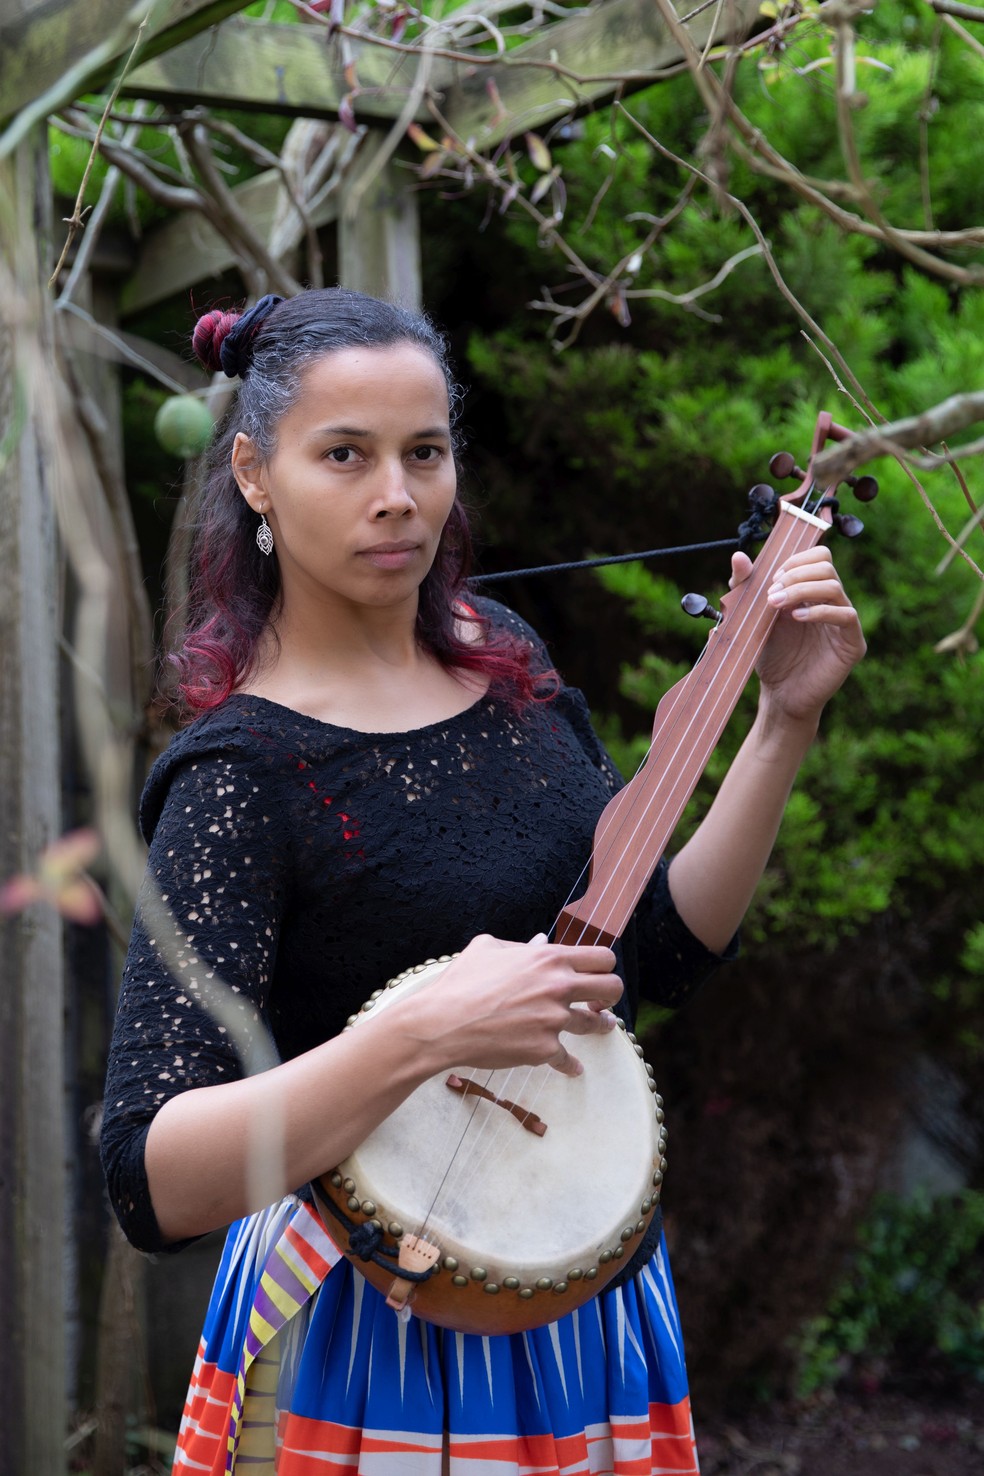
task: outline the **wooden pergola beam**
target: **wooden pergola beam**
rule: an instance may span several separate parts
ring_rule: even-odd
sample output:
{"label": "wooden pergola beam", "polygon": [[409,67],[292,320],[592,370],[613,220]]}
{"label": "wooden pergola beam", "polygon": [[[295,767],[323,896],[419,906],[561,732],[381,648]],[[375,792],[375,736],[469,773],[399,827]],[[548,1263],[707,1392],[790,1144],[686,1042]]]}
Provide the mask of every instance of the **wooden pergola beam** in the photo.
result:
{"label": "wooden pergola beam", "polygon": [[134,44],[142,10],[150,10],[141,55],[146,58],[163,52],[205,28],[214,26],[242,8],[249,0],[173,0],[150,7],[134,5],[134,0],[66,0],[20,0],[16,17],[0,17],[0,120],[8,119],[44,93],[88,56],[93,57],[91,69],[82,68],[75,86],[75,95],[102,87]]}
{"label": "wooden pergola beam", "polygon": [[[121,317],[129,317],[207,279],[215,277],[235,266],[237,258],[229,243],[197,211],[189,210],[173,216],[146,235],[136,269],[121,289],[119,308]],[[261,239],[267,242],[282,191],[280,171],[272,169],[259,174],[233,190],[236,203]],[[320,227],[336,219],[337,206],[334,198],[330,197],[310,212],[312,225]]]}
{"label": "wooden pergola beam", "polygon": [[[460,68],[448,87],[441,111],[456,136],[482,150],[529,130],[538,130],[570,113],[578,114],[612,97],[617,87],[623,94],[654,84],[662,71],[684,60],[652,0],[607,0],[596,8],[550,25],[537,37],[521,45],[491,67],[478,66],[467,72]],[[686,26],[696,45],[702,48],[711,40],[723,44],[748,33],[758,15],[761,0],[731,0],[730,4],[705,9]],[[679,11],[691,8],[676,0]]]}
{"label": "wooden pergola beam", "polygon": [[[342,99],[351,91],[335,47],[328,42],[325,30],[315,26],[262,24],[239,16],[208,34],[193,38],[132,71],[123,84],[121,95],[160,101],[172,107],[207,105],[301,117],[337,119]],[[354,103],[359,121],[393,120],[401,112],[418,66],[416,57],[396,54],[368,44],[361,48],[358,61],[359,94]],[[417,114],[423,122],[429,116],[423,107]]]}
{"label": "wooden pergola beam", "polygon": [[[625,92],[652,84],[663,70],[683,60],[651,0],[605,0],[600,6],[547,26],[539,37],[519,45],[504,58],[467,65],[436,56],[429,57],[428,90],[457,135],[483,148],[531,128],[541,128],[570,112],[581,112],[610,97],[618,85]],[[340,102],[351,91],[335,48],[321,27],[261,24],[239,16],[207,36],[200,35],[130,72],[122,93],[182,107],[202,104],[317,118],[337,118]],[[392,120],[400,114],[419,67],[419,57],[368,41],[352,42],[359,88],[352,100],[357,120],[366,122]],[[758,0],[732,0],[731,4],[702,11],[687,27],[697,45],[733,39],[748,32],[758,15]],[[424,123],[431,117],[424,101],[415,114]]]}

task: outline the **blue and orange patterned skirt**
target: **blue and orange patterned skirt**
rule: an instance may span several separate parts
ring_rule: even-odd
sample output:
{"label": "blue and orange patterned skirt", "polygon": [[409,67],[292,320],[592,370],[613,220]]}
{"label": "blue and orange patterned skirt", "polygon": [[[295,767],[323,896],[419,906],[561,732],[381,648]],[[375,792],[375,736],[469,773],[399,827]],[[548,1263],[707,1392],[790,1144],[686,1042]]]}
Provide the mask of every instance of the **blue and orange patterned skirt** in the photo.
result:
{"label": "blue and orange patterned skirt", "polygon": [[179,1435],[174,1476],[274,1476],[582,1476],[695,1476],[698,1470],[676,1300],[663,1244],[639,1276],[556,1322],[525,1334],[489,1337],[443,1331],[412,1317],[403,1323],[341,1254],[312,1207],[292,1197],[231,1227],[213,1292]]}

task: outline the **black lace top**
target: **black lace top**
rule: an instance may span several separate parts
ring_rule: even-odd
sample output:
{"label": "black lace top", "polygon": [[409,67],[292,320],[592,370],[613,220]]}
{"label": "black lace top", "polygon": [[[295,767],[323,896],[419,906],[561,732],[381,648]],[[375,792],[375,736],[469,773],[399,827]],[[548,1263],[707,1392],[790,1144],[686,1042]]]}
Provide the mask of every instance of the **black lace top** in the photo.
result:
{"label": "black lace top", "polygon": [[[414,963],[460,949],[480,931],[519,941],[549,929],[582,872],[599,812],[621,782],[593,732],[581,692],[564,687],[554,699],[517,712],[489,694],[452,719],[402,733],[369,734],[335,727],[260,698],[237,694],[180,733],[154,766],[144,791],[140,822],[150,845],[147,883],[157,887],[173,921],[160,921],[145,902],[138,908],[121,991],[107,1080],[102,1145],[110,1196],[127,1236],[141,1249],[162,1249],[143,1166],[144,1141],[153,1115],[172,1094],[240,1076],[243,1045],[272,1039],[281,1058],[290,1058],[338,1033],[375,988]],[[691,935],[674,911],[661,867],[620,946],[626,1017],[633,1016],[639,993],[664,1005],[679,1006],[720,961]],[[514,616],[484,600],[482,609],[531,637]]]}

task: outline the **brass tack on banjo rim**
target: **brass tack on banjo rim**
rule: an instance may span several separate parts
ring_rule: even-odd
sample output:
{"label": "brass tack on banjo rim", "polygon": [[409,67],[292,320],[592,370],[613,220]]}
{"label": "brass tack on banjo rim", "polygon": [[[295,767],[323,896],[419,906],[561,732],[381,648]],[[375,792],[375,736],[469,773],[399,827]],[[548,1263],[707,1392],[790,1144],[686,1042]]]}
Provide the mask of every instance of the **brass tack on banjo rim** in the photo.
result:
{"label": "brass tack on banjo rim", "polygon": [[[344,1253],[398,1312],[462,1332],[491,1334],[528,1331],[586,1303],[627,1266],[656,1214],[666,1165],[663,1103],[638,1041],[619,1021],[621,1029],[576,1040],[584,1075],[571,1079],[545,1066],[479,1073],[465,1065],[422,1083],[345,1161],[314,1184],[328,1230],[341,1241]],[[854,537],[856,520],[839,518],[834,486],[817,487],[809,470],[825,442],[849,437],[824,413],[817,419],[809,464],[801,485],[781,499],[763,485],[751,489],[752,516],[741,530],[745,539],[767,536],[749,577],[723,597],[704,651],[693,670],[665,694],[656,711],[651,747],[635,777],[608,803],[596,825],[587,887],[580,898],[564,905],[553,931],[554,942],[611,945],[623,932],[745,685],[778,615],[765,597],[779,567],[792,555],[815,546],[835,521]],[[375,992],[346,1027],[358,1029],[373,1012],[427,985],[451,960],[446,956],[414,966]]]}

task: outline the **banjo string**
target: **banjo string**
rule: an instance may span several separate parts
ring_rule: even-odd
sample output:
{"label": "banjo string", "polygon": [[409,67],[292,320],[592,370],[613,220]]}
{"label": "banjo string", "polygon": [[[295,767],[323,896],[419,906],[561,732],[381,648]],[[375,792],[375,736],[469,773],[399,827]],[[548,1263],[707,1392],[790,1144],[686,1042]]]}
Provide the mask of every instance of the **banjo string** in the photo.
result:
{"label": "banjo string", "polygon": [[[467,1161],[459,1166],[455,1187],[458,1198],[462,1197],[494,1151],[504,1129],[507,1112],[496,1119],[485,1119],[475,1130]],[[503,1082],[497,1085],[497,1095],[521,1096],[537,1071],[541,1076],[525,1106],[532,1111],[554,1067],[542,1066],[508,1068]],[[714,692],[705,696],[687,722],[665,767],[674,762],[683,746],[697,733],[703,733],[715,721],[721,702],[721,693]],[[442,1194],[446,1194],[453,1170],[474,1122],[480,1098],[476,1098],[451,1157],[437,1186],[418,1233],[422,1234],[431,1220]],[[674,803],[672,793],[655,816],[650,816],[652,800],[636,818],[627,845],[635,844],[644,825],[651,831]],[[789,555],[791,543],[795,544],[799,525],[794,521],[776,550],[770,571],[770,576]],[[610,883],[602,888],[588,917],[583,919],[579,943],[583,942],[602,905],[611,900]],[[626,847],[626,827],[629,820],[621,818],[606,844],[604,855],[607,861],[616,846]],[[736,649],[750,621],[758,614],[757,604],[752,604],[742,617],[734,636]],[[592,864],[589,857],[563,906],[568,906]],[[637,775],[653,755],[654,739],[637,768]],[[710,648],[706,644],[695,664],[695,670]],[[515,1088],[511,1084],[519,1071],[525,1072]],[[623,881],[615,898],[619,900],[628,883]],[[497,1073],[494,1069],[486,1076],[486,1088]],[[710,694],[712,701],[708,711],[706,696]]]}
{"label": "banjo string", "polygon": [[[678,737],[676,748],[664,763],[664,768],[669,768],[695,733],[704,733],[717,719],[722,703],[722,694],[718,691],[708,691]],[[458,1192],[463,1194],[489,1156],[501,1134],[503,1123],[497,1120],[491,1143],[486,1142],[482,1152],[477,1152],[488,1127],[487,1121],[479,1124],[469,1155],[470,1168],[466,1165],[463,1178],[458,1184]],[[651,831],[676,802],[676,790],[672,792],[655,816],[651,816],[652,800],[637,817],[627,844],[637,843],[644,825]],[[776,548],[769,572],[770,577],[790,553],[799,551],[795,546],[800,527],[793,522]],[[527,1067],[521,1090],[529,1084],[534,1072],[540,1071],[540,1081],[524,1104],[532,1112],[552,1067]],[[583,919],[579,943],[583,941],[603,905],[611,901],[611,887],[609,883],[601,891],[587,917]],[[755,602],[741,616],[734,639],[740,655],[742,649],[738,644],[744,637],[747,647],[747,626],[758,616],[758,606]],[[622,818],[607,843],[605,853],[606,860],[618,845],[625,849],[627,818]],[[507,1072],[501,1092],[506,1091],[519,1068],[513,1068]],[[618,901],[624,892],[627,882],[622,882],[614,900]],[[654,748],[651,743],[639,769],[648,761]],[[705,646],[694,669],[710,647]],[[570,894],[580,885],[580,878]],[[582,879],[588,865],[582,868]]]}
{"label": "banjo string", "polygon": [[[675,751],[662,761],[664,770],[668,769],[676,760],[681,750],[696,733],[701,734],[716,720],[723,698],[721,692],[708,692],[701,700],[695,712],[679,736]],[[647,825],[650,833],[669,811],[674,802],[675,789],[656,814],[651,816],[652,801],[647,804],[637,817],[633,830],[626,844],[625,829],[628,820],[623,819],[614,832],[604,854],[607,861],[617,844],[626,850],[628,846],[638,845],[640,831]],[[769,573],[770,577],[790,553],[801,551],[794,546],[802,526],[793,523],[775,554]],[[603,905],[613,900],[609,883],[600,892],[590,912],[582,921],[582,928],[578,942],[582,943],[590,928],[594,925]],[[750,642],[746,639],[744,649],[738,646],[739,640],[744,636],[747,626],[757,613],[757,606],[752,605],[744,614],[735,632],[734,645],[740,655]],[[618,902],[629,882],[623,881],[614,900]],[[650,745],[643,763],[647,762],[652,754],[654,744]],[[708,695],[712,699],[708,708]]]}

